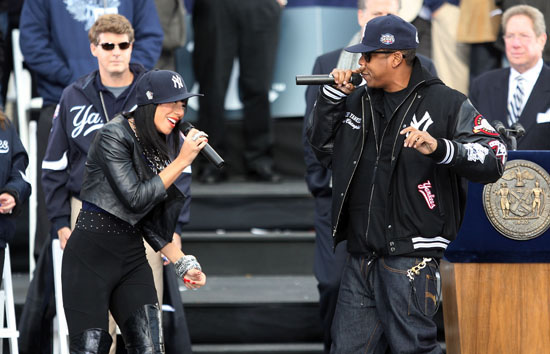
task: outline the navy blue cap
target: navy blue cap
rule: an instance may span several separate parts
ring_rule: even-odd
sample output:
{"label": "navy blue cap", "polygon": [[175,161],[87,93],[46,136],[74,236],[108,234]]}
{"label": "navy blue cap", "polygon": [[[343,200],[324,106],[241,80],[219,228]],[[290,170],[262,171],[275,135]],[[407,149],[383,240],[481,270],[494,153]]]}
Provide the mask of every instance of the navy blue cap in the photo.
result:
{"label": "navy blue cap", "polygon": [[171,102],[182,101],[190,97],[197,96],[202,96],[202,94],[197,94],[188,92],[184,81],[179,73],[167,70],[162,70],[154,69],[142,75],[137,83],[136,91],[137,105],[141,105],[167,103]]}
{"label": "navy blue cap", "polygon": [[417,30],[414,26],[398,16],[390,14],[384,16],[380,16],[370,20],[365,26],[361,43],[345,48],[346,51],[354,53],[361,53],[370,52],[381,49],[399,50],[412,49],[417,48],[419,43]]}

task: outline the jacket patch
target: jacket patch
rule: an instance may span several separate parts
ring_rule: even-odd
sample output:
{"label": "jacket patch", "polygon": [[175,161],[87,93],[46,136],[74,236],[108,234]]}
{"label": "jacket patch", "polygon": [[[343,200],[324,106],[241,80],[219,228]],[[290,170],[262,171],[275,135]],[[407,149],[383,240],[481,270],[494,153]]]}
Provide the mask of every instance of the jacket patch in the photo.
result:
{"label": "jacket patch", "polygon": [[485,147],[478,143],[467,143],[469,144],[464,144],[464,146],[467,152],[467,160],[470,161],[474,162],[478,161],[482,163],[484,163],[485,158],[489,152],[489,149]]}
{"label": "jacket patch", "polygon": [[[94,105],[85,106],[84,104],[80,106],[74,106],[68,111],[72,112],[77,111],[77,112],[73,119],[73,124],[74,128],[70,136],[74,139],[83,133],[83,136],[86,136],[90,133],[96,130],[101,128],[104,124],[100,115],[98,112],[90,112]],[[86,125],[90,126],[85,130],[84,129]]]}
{"label": "jacket patch", "polygon": [[429,113],[429,112],[426,111],[423,117],[418,121],[416,117],[416,114],[414,114],[410,123],[410,127],[411,126],[421,131],[427,131],[430,126],[434,123]]}
{"label": "jacket patch", "polygon": [[418,185],[418,191],[421,193],[425,200],[429,208],[430,209],[434,209],[436,205],[435,200],[435,195],[431,192],[431,188],[432,186],[430,180]]}
{"label": "jacket patch", "polygon": [[356,129],[356,130],[361,128],[361,120],[363,119],[356,116],[352,113],[350,112],[346,112],[345,117],[346,117],[343,122],[343,123],[347,124],[353,128],[351,129]]}
{"label": "jacket patch", "polygon": [[482,115],[477,115],[474,119],[474,124],[473,133],[478,134],[478,133],[482,133],[491,136],[499,136],[498,132],[496,131]]}
{"label": "jacket patch", "polygon": [[497,158],[501,160],[502,164],[505,164],[507,160],[507,150],[505,145],[501,142],[497,140],[491,140],[488,144],[494,152]]}
{"label": "jacket patch", "polygon": [[9,145],[8,140],[0,140],[0,153],[4,154],[9,152]]}
{"label": "jacket patch", "polygon": [[381,35],[380,40],[381,43],[386,45],[390,45],[394,43],[395,41],[395,37],[393,34],[389,33],[385,33]]}

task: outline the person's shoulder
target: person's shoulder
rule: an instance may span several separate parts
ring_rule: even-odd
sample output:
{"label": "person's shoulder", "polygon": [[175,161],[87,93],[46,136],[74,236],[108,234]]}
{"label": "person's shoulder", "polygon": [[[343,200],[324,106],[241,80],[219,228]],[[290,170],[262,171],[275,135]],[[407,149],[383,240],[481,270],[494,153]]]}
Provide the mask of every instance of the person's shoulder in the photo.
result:
{"label": "person's shoulder", "polygon": [[121,114],[119,114],[109,121],[99,130],[98,134],[104,136],[108,136],[121,138],[125,136],[128,132],[125,125],[128,125],[127,119]]}
{"label": "person's shoulder", "polygon": [[427,81],[426,86],[428,89],[427,94],[436,99],[444,104],[455,101],[462,102],[468,98],[461,92],[455,89],[448,86],[442,81],[438,78],[432,78]]}
{"label": "person's shoulder", "polygon": [[474,78],[472,82],[472,86],[475,85],[483,85],[491,83],[494,83],[494,80],[500,78],[504,77],[508,77],[508,76],[510,72],[510,68],[498,68],[500,69],[495,69],[485,72]]}
{"label": "person's shoulder", "polygon": [[147,72],[147,69],[140,63],[135,62],[131,62],[129,65],[130,70],[137,78],[146,72]]}
{"label": "person's shoulder", "polygon": [[543,63],[543,64],[540,76],[550,76],[550,65]]}
{"label": "person's shoulder", "polygon": [[320,55],[316,58],[316,62],[323,63],[333,63],[335,66],[341,53],[343,49],[344,48],[341,48],[339,49],[324,53]]}
{"label": "person's shoulder", "polygon": [[91,72],[82,76],[69,85],[63,90],[62,97],[65,96],[69,95],[74,92],[77,91],[83,91],[88,85],[93,84],[93,81],[98,73],[97,69],[96,71]]}

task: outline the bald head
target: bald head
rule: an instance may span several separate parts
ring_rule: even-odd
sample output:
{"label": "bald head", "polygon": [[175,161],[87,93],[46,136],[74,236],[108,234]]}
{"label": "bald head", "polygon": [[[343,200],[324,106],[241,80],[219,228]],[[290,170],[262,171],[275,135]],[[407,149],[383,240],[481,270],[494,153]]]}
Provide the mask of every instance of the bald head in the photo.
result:
{"label": "bald head", "polygon": [[373,18],[380,16],[384,16],[388,14],[392,14],[397,15],[400,8],[400,0],[358,0],[358,22],[360,27],[364,27],[365,24]]}

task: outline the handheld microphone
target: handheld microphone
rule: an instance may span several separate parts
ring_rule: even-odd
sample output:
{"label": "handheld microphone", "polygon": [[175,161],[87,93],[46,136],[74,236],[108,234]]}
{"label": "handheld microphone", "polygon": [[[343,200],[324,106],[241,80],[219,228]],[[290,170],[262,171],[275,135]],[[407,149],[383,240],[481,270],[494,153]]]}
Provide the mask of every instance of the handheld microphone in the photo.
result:
{"label": "handheld microphone", "polygon": [[[331,85],[335,84],[333,76],[329,74],[325,74],[321,75],[296,75],[296,85],[322,85],[326,84]],[[356,86],[360,85],[362,81],[362,76],[357,73],[353,73],[350,80],[351,83]]]}
{"label": "handheld microphone", "polygon": [[[225,162],[223,158],[221,158],[219,154],[207,143],[203,148],[201,152],[208,160],[218,168],[222,168],[224,166]],[[186,121],[180,122],[178,128],[186,137],[189,132],[194,126],[190,123]]]}
{"label": "handheld microphone", "polygon": [[519,138],[523,136],[526,132],[524,127],[518,122],[515,122],[511,127],[516,133],[516,138]]}
{"label": "handheld microphone", "polygon": [[494,120],[492,123],[492,125],[499,134],[504,135],[506,134],[506,129],[504,125],[501,121],[497,120]]}

